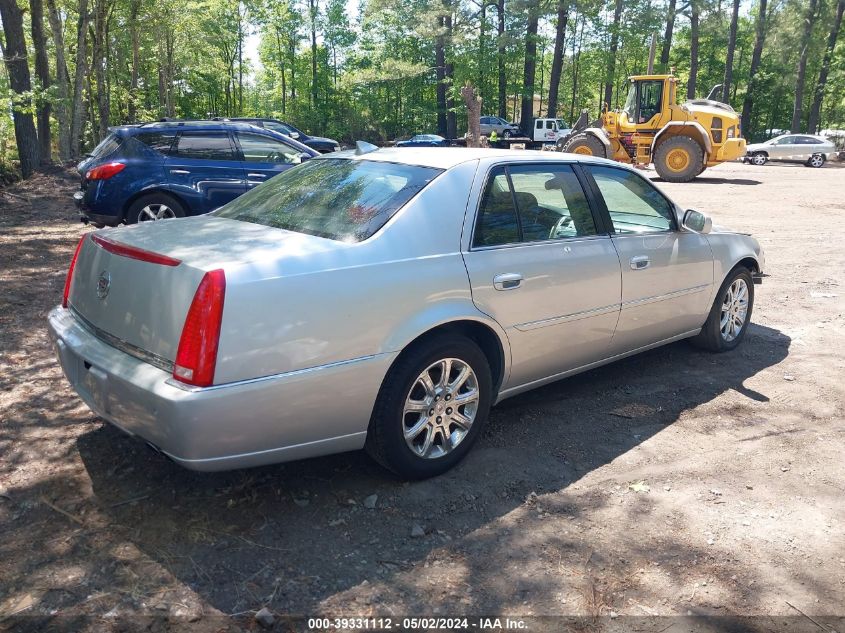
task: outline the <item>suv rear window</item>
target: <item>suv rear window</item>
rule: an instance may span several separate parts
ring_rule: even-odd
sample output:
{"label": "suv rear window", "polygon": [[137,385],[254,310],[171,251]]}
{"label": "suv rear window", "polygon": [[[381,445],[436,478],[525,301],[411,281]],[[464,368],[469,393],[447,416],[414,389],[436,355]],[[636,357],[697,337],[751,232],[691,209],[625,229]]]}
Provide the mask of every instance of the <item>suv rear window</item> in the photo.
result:
{"label": "suv rear window", "polygon": [[444,170],[433,168],[364,160],[336,159],[311,159],[306,163],[288,170],[215,211],[212,215],[348,242],[357,242],[367,239],[382,227],[399,209]]}
{"label": "suv rear window", "polygon": [[122,139],[113,133],[110,133],[94,148],[90,154],[90,157],[97,158],[105,157],[115,151],[120,145]]}
{"label": "suv rear window", "polygon": [[152,149],[162,154],[169,154],[174,140],[176,136],[175,132],[146,132],[135,135],[135,138]]}
{"label": "suv rear window", "polygon": [[233,147],[227,132],[183,132],[179,138],[174,154],[180,157],[193,159],[212,160],[236,160]]}

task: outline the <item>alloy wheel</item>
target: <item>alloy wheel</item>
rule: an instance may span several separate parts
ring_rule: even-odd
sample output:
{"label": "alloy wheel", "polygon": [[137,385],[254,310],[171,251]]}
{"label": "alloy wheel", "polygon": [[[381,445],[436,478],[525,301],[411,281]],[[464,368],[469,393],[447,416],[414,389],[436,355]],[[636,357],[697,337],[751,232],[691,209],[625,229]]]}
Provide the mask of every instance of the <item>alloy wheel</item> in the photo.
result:
{"label": "alloy wheel", "polygon": [[407,445],[414,454],[425,459],[436,459],[447,455],[465,439],[476,417],[480,394],[478,380],[472,368],[464,361],[454,358],[445,358],[431,364],[416,378],[406,398],[402,417],[404,438]]}
{"label": "alloy wheel", "polygon": [[729,287],[723,300],[720,317],[720,330],[722,338],[727,342],[735,340],[741,332],[747,318],[749,293],[746,281],[737,277]]}
{"label": "alloy wheel", "polygon": [[163,219],[175,218],[176,216],[172,208],[163,203],[152,203],[143,207],[139,213],[138,218],[139,222],[155,221]]}
{"label": "alloy wheel", "polygon": [[813,155],[810,159],[810,166],[817,168],[822,166],[824,162],[824,158],[820,155]]}
{"label": "alloy wheel", "polygon": [[768,159],[764,154],[757,153],[759,154],[753,154],[752,161],[755,165],[760,166],[765,165]]}

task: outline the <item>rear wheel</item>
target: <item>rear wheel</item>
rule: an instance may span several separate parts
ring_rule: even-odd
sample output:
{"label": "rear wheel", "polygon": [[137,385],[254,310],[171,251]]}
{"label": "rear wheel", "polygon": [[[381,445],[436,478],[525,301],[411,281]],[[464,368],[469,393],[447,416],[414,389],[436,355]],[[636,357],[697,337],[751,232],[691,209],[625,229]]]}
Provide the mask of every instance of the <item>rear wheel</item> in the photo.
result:
{"label": "rear wheel", "polygon": [[572,137],[564,146],[562,151],[582,155],[596,156],[606,158],[606,153],[604,144],[593,134],[581,133]]}
{"label": "rear wheel", "polygon": [[134,224],[140,222],[144,222],[181,217],[185,217],[186,213],[185,209],[181,203],[173,197],[163,193],[156,192],[142,196],[133,202],[127,210],[126,217],[127,224]]}
{"label": "rear wheel", "polygon": [[695,345],[713,352],[721,352],[731,350],[738,346],[744,337],[751,319],[754,300],[754,287],[750,272],[745,268],[740,266],[732,270],[719,289],[707,319],[700,333],[690,341]]}
{"label": "rear wheel", "polygon": [[764,152],[758,152],[752,155],[751,162],[757,166],[761,166],[765,165],[768,161],[768,155]]}
{"label": "rear wheel", "polygon": [[664,180],[678,183],[690,181],[703,171],[705,167],[703,152],[698,142],[688,136],[675,136],[667,139],[658,146],[654,152],[653,161],[658,175]]}
{"label": "rear wheel", "polygon": [[403,353],[386,378],[378,397],[370,423],[365,448],[374,459],[390,470],[405,478],[420,479],[438,475],[450,469],[464,457],[477,439],[487,418],[492,400],[492,379],[486,357],[474,342],[460,336],[443,336],[412,348]]}
{"label": "rear wheel", "polygon": [[819,168],[823,166],[825,162],[825,155],[817,153],[812,155],[806,164],[811,167],[815,168]]}

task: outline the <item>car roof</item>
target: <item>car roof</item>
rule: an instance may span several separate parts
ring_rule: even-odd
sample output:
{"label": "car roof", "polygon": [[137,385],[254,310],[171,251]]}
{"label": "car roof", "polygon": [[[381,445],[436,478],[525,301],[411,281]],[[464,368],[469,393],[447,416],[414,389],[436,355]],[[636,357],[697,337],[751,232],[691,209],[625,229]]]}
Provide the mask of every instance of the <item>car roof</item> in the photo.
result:
{"label": "car roof", "polygon": [[487,148],[464,148],[460,147],[438,148],[387,147],[358,155],[351,149],[318,157],[318,159],[335,158],[349,158],[357,160],[366,160],[399,163],[444,169],[448,169],[469,161],[486,159],[515,160],[522,162],[573,162],[620,165],[620,163],[601,158],[565,153],[530,150],[511,150]]}

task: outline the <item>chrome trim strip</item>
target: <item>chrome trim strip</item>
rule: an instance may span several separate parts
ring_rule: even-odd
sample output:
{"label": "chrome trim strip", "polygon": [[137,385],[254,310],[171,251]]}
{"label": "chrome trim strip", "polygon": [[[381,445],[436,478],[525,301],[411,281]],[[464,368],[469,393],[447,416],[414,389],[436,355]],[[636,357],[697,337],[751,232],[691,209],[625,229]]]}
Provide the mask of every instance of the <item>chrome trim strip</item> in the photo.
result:
{"label": "chrome trim strip", "polygon": [[146,351],[111,334],[97,327],[80,314],[71,304],[69,310],[80,325],[96,338],[120,351],[169,373],[173,373],[173,362],[156,354]]}
{"label": "chrome trim strip", "polygon": [[605,314],[620,310],[620,304],[612,304],[606,306],[561,316],[514,325],[514,328],[520,331],[528,331],[558,324],[562,323],[575,321],[594,316]]}
{"label": "chrome trim strip", "polygon": [[622,309],[653,303],[674,298],[681,296],[702,292],[710,288],[712,284],[704,284],[692,287],[660,295],[657,295],[640,299],[626,301],[621,304]]}
{"label": "chrome trim strip", "polygon": [[351,364],[370,360],[383,356],[395,353],[396,352],[385,352],[381,353],[369,355],[307,368],[236,381],[212,385],[207,387],[199,387],[182,383],[174,378],[168,378],[165,382],[169,385],[188,392],[204,392],[222,389],[232,387],[236,387],[274,380],[292,377]]}
{"label": "chrome trim strip", "polygon": [[494,406],[505,399],[552,382],[608,364],[632,355],[694,336],[700,332],[701,327],[681,334],[612,356],[569,370],[550,376],[512,387],[499,392]]}

